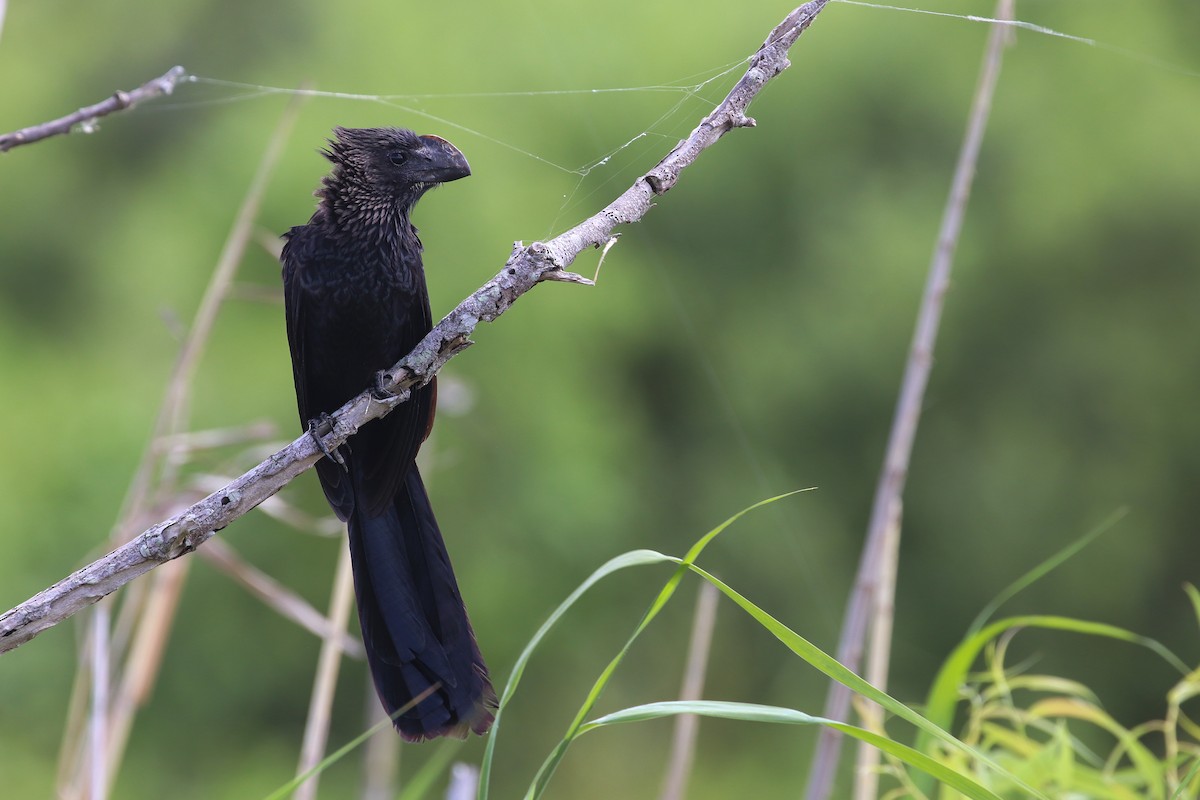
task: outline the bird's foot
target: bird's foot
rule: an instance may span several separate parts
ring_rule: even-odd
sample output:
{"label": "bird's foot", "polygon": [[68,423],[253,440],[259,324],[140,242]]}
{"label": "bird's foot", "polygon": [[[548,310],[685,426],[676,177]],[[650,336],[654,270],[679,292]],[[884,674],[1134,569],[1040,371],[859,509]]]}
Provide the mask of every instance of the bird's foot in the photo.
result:
{"label": "bird's foot", "polygon": [[374,377],[374,384],[372,388],[372,393],[375,399],[381,402],[386,402],[393,400],[397,397],[396,393],[387,388],[387,384],[391,382],[392,378],[391,374],[384,370],[379,370]]}
{"label": "bird's foot", "polygon": [[322,412],[320,416],[309,421],[308,432],[313,439],[318,449],[322,452],[324,456],[344,470],[348,471],[344,458],[337,449],[329,450],[322,438],[333,430],[333,419],[326,413]]}

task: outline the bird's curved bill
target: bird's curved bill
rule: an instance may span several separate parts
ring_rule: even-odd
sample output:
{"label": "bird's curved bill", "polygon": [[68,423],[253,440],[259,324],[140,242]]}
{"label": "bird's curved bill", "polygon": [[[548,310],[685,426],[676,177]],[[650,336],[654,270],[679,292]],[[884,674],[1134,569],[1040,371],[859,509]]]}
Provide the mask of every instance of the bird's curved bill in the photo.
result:
{"label": "bird's curved bill", "polygon": [[461,151],[445,139],[434,135],[424,135],[419,137],[423,144],[419,156],[424,162],[417,177],[421,180],[430,183],[444,183],[469,176],[471,172],[469,164]]}

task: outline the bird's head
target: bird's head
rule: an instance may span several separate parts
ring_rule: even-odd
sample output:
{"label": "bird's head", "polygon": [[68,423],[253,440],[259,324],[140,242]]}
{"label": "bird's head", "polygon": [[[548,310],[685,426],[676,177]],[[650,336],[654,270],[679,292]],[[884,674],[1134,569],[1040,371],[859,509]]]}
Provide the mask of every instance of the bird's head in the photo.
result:
{"label": "bird's head", "polygon": [[327,149],[322,152],[335,166],[321,194],[330,200],[330,194],[339,195],[338,199],[389,200],[411,207],[425,191],[440,184],[469,176],[472,171],[462,152],[446,140],[434,135],[419,136],[410,130],[398,128],[364,128],[358,129],[337,127]]}

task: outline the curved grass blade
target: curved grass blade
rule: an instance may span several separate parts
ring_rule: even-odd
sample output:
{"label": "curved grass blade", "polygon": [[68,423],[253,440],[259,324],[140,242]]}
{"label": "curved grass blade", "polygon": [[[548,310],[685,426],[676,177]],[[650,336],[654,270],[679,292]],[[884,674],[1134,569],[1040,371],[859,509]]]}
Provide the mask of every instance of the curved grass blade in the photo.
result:
{"label": "curved grass blade", "polygon": [[1200,593],[1192,583],[1184,583],[1184,589],[1192,605],[1194,615],[1197,617],[1197,621],[1200,622]]}
{"label": "curved grass blade", "polygon": [[1140,778],[1138,784],[1147,800],[1164,800],[1165,765],[1149,748],[1142,744],[1138,734],[1124,727],[1097,705],[1072,698],[1053,697],[1033,704],[1029,710],[1032,717],[1061,720],[1071,718],[1081,720],[1104,730],[1114,737],[1127,755],[1133,767],[1132,774]]}
{"label": "curved grass blade", "polygon": [[[959,644],[943,664],[931,689],[926,707],[926,715],[935,724],[942,728],[950,728],[958,698],[958,687],[964,683],[972,665],[987,643],[1012,628],[1029,627],[1057,630],[1110,638],[1143,646],[1153,651],[1183,674],[1187,674],[1188,670],[1181,660],[1157,641],[1111,625],[1052,615],[1029,615],[1006,618],[992,623]],[[918,748],[926,751],[930,743],[928,736],[918,743]]]}
{"label": "curved grass blade", "polygon": [[1189,786],[1200,772],[1200,760],[1196,760],[1193,764],[1191,768],[1173,794],[1171,800],[1185,800],[1192,795],[1185,794]]}
{"label": "curved grass blade", "polygon": [[[760,501],[738,512],[707,533],[690,548],[683,559],[662,556],[663,559],[679,565],[651,605],[625,644],[598,677],[563,737],[540,767],[525,796],[529,800],[538,800],[561,760],[617,668],[635,641],[671,598],[690,565],[714,538],[743,516],[757,509],[788,497],[812,489],[800,489]],[[484,782],[481,778],[480,800],[485,800]],[[511,696],[506,686],[505,697]]]}
{"label": "curved grass blade", "polygon": [[1082,536],[1028,571],[1004,589],[989,603],[982,609],[967,629],[967,637],[978,633],[999,607],[1090,545],[1100,536],[1110,530],[1129,513],[1129,507],[1120,507],[1100,523]]}
{"label": "curved grass blade", "polygon": [[[351,752],[375,734],[385,728],[389,728],[393,725],[391,718],[385,718],[325,758],[310,769],[299,775],[266,797],[265,800],[282,800],[289,795],[310,777],[319,773]],[[397,714],[403,713],[408,707],[397,710]]]}
{"label": "curved grass blade", "polygon": [[767,613],[732,588],[694,564],[687,567],[712,583],[796,654],[823,673],[917,727],[922,737],[936,739],[968,755],[974,760],[1009,780],[1029,797],[1047,800],[1045,796],[1025,783],[983,753],[957,739],[936,724],[866,681]]}
{"label": "curved grass blade", "polygon": [[789,708],[733,702],[713,701],[673,701],[647,704],[624,709],[591,721],[580,728],[580,734],[609,725],[654,719],[682,714],[692,714],[710,717],[755,722],[798,725],[821,725],[833,728],[873,746],[905,763],[929,774],[945,785],[974,800],[1001,800],[1000,796],[957,771],[919,751],[864,728],[811,715]]}
{"label": "curved grass blade", "polygon": [[266,797],[265,800],[281,800],[290,794],[310,777],[319,773],[351,752],[381,730],[392,726],[393,720],[415,706],[439,688],[440,684],[435,684],[418,695],[411,701],[395,711],[390,717],[386,717],[319,762],[310,769],[299,775]]}
{"label": "curved grass blade", "polygon": [[504,710],[519,684],[525,668],[534,651],[549,631],[576,601],[589,589],[604,577],[630,567],[671,562],[671,558],[651,550],[637,550],[624,553],[611,559],[595,571],[560,604],[532,637],[514,664],[513,671],[503,690],[487,742],[480,769],[478,799],[487,800],[491,770],[496,742],[500,729]]}
{"label": "curved grass blade", "polygon": [[[988,625],[959,644],[943,664],[932,684],[925,709],[926,716],[940,730],[949,729],[953,723],[954,712],[958,702],[958,691],[983,648],[992,640],[1012,628],[1031,627],[1063,631],[1110,638],[1143,646],[1153,651],[1183,674],[1187,674],[1188,670],[1181,660],[1159,642],[1115,626],[1051,615],[1031,615],[1006,618]],[[928,754],[932,752],[933,737],[923,729],[917,740],[916,748]],[[917,784],[919,789],[928,792],[933,788],[918,776]]]}

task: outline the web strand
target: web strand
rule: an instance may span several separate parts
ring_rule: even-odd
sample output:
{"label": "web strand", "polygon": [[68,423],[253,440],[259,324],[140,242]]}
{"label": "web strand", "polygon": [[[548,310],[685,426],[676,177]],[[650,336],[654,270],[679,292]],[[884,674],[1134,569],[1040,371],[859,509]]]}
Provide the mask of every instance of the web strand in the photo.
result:
{"label": "web strand", "polygon": [[[188,74],[186,82],[239,91],[236,95],[214,99],[201,99],[158,105],[162,109],[227,104],[277,95],[298,96],[380,104],[483,140],[579,179],[564,199],[563,210],[575,199],[585,198],[600,190],[616,176],[591,186],[585,195],[579,194],[591,172],[609,166],[615,157],[641,140],[651,136],[669,137],[672,133],[661,129],[686,103],[697,98],[705,88],[744,67],[745,60],[692,74],[673,81],[635,86],[598,87],[577,89],[563,89],[376,94],[276,87]],[[674,93],[680,98],[649,126],[599,157],[576,167],[568,166],[472,127],[418,108],[415,104],[431,100],[597,96],[632,93]],[[1200,71],[1184,68],[1147,54],[1022,20],[1003,20],[972,14],[963,14],[856,0],[832,0],[843,5],[959,20],[979,24],[1002,25],[1095,48],[1169,72],[1195,78],[1200,77]]]}
{"label": "web strand", "polygon": [[966,15],[925,9],[866,2],[862,0],[832,0],[841,4],[883,10],[955,19],[964,21],[994,25],[1001,25],[1032,32],[1037,34],[1063,39],[1092,47],[1169,72],[1195,78],[1200,78],[1200,71],[1191,70],[1140,52],[1113,45],[1094,39],[1063,32],[1027,21],[1000,19],[974,15]]}
{"label": "web strand", "polygon": [[[186,105],[206,105],[240,101],[275,95],[297,96],[374,103],[388,106],[437,124],[463,132],[519,154],[564,173],[586,178],[593,170],[608,165],[613,157],[640,139],[654,133],[654,129],[668,119],[685,103],[709,85],[742,68],[745,62],[740,61],[712,70],[687,76],[674,82],[630,87],[618,87],[517,91],[388,94],[380,95],[299,88],[284,88],[192,75],[185,77],[186,82],[244,91],[241,95],[215,100],[202,100],[172,104],[176,108]],[[414,107],[411,103],[434,99],[468,99],[594,95],[652,92],[679,94],[682,98],[648,128],[604,155],[579,167],[571,168],[465,125]],[[703,78],[697,83],[690,83],[698,78]]]}

